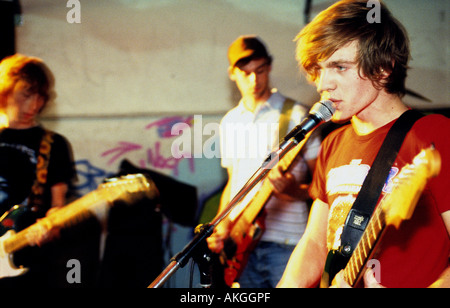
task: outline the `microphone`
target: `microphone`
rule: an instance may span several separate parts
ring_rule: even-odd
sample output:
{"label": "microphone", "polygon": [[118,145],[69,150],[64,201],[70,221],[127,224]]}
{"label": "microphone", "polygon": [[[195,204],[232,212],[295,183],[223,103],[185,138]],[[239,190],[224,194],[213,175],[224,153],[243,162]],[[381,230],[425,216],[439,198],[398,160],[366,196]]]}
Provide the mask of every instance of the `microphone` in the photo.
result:
{"label": "microphone", "polygon": [[298,125],[287,134],[283,139],[280,144],[283,144],[291,138],[295,138],[298,143],[305,138],[308,133],[324,122],[328,122],[332,117],[335,111],[335,108],[330,100],[324,100],[318,102],[314,104],[310,110],[309,115]]}

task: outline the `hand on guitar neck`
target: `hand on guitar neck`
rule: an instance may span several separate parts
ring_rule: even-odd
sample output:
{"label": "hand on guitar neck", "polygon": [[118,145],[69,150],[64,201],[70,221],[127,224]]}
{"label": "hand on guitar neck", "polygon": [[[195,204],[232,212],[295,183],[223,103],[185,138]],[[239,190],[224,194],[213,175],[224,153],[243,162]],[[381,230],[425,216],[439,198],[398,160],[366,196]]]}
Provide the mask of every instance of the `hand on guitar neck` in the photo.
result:
{"label": "hand on guitar neck", "polygon": [[281,166],[272,169],[268,175],[268,179],[272,186],[274,195],[278,198],[286,201],[305,200],[309,199],[309,195],[308,191],[309,185],[307,184],[301,184],[299,185],[293,174],[289,172],[285,172]]}
{"label": "hand on guitar neck", "polygon": [[[45,244],[54,240],[60,238],[60,232],[61,228],[51,224],[49,220],[37,219],[38,222],[42,221],[39,228],[36,228],[36,232],[32,235],[30,233],[30,245],[34,246],[36,245],[40,247]],[[55,183],[51,188],[52,207],[47,211],[45,217],[47,217],[54,213],[61,208],[65,206],[66,202],[66,197],[68,190],[68,185],[65,183]]]}
{"label": "hand on guitar neck", "polygon": [[[37,219],[39,228],[34,228],[32,233],[31,231],[28,235],[30,243],[30,246],[38,246],[40,247],[45,244],[55,240],[59,238],[60,236],[61,227],[56,226],[51,224],[50,220],[45,219],[45,218]],[[46,217],[58,211],[62,207],[60,206],[50,207],[46,214]]]}
{"label": "hand on guitar neck", "polygon": [[212,235],[206,239],[208,246],[208,247],[213,253],[217,253],[218,254],[223,251],[224,248],[224,244],[230,233],[232,225],[231,221],[229,219],[225,218],[222,222],[217,225],[214,230]]}
{"label": "hand on guitar neck", "polygon": [[[269,171],[268,178],[272,187],[272,192],[280,199],[291,201],[298,199],[305,198],[308,196],[308,185],[299,185],[291,172],[285,172],[281,165]],[[210,250],[215,253],[221,253],[224,248],[224,243],[230,235],[233,225],[233,221],[227,217],[215,227],[213,234],[207,239],[207,243]],[[222,205],[219,209],[223,209]],[[227,199],[223,199],[222,202]]]}

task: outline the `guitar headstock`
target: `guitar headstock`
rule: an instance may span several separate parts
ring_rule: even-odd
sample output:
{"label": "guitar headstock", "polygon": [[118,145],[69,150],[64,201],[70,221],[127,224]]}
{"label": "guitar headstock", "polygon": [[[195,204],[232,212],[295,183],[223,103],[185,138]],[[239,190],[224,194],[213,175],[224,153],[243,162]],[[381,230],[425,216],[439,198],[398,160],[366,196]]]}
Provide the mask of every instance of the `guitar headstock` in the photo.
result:
{"label": "guitar headstock", "polygon": [[422,150],[413,160],[413,165],[421,165],[427,168],[428,175],[428,179],[436,176],[439,174],[441,167],[441,158],[439,153],[434,147],[430,147],[430,148]]}
{"label": "guitar headstock", "polygon": [[[394,180],[392,193],[383,201],[383,209],[387,225],[393,225],[398,229],[403,219],[407,220],[411,218],[417,203],[429,179],[438,175],[441,167],[441,158],[439,152],[433,147],[421,151],[413,160],[412,164],[405,165],[401,170]],[[387,208],[384,204],[388,203]]]}
{"label": "guitar headstock", "polygon": [[106,200],[111,201],[121,200],[131,204],[133,201],[145,198],[154,199],[159,196],[159,192],[154,182],[148,177],[142,174],[130,174],[128,175],[107,179],[105,183],[99,184],[98,191],[102,192]]}

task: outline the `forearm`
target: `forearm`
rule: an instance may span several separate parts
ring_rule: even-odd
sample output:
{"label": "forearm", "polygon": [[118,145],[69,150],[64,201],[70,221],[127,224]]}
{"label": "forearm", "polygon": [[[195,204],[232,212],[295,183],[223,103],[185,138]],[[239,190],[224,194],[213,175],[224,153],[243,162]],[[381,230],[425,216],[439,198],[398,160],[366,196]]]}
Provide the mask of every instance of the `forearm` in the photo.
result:
{"label": "forearm", "polygon": [[57,183],[51,187],[52,202],[51,206],[54,207],[61,207],[65,205],[66,201],[66,196],[68,189],[68,185],[64,183]]}
{"label": "forearm", "polygon": [[312,206],[306,230],[291,256],[278,287],[315,287],[320,280],[326,260],[327,252],[326,237],[328,213],[328,205],[320,200],[316,200]]}
{"label": "forearm", "polygon": [[313,242],[304,237],[303,237],[292,254],[281,279],[277,287],[280,288],[307,288],[316,287],[320,280],[324,266],[324,261],[326,258],[326,252]]}
{"label": "forearm", "polygon": [[[213,234],[209,237],[207,239],[208,248],[215,253],[219,253],[223,250],[224,246],[224,241],[228,238],[229,232],[231,226],[230,221],[226,216],[220,222],[214,229]],[[221,215],[223,210],[226,209],[229,202],[230,196],[230,183],[229,180],[223,191],[221,196],[219,208],[216,215],[215,219],[219,219]]]}
{"label": "forearm", "polygon": [[294,188],[296,189],[287,190],[282,193],[277,193],[279,192],[274,191],[276,197],[282,200],[293,202],[298,200],[305,201],[309,199],[310,199],[309,193],[308,188],[309,190],[309,184],[299,184],[299,185]]}

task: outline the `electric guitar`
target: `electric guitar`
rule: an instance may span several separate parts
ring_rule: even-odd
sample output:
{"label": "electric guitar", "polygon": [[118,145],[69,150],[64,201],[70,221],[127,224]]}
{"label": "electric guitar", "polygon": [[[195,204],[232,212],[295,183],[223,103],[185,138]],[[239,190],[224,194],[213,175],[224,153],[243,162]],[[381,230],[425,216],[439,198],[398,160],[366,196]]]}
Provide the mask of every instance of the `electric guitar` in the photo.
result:
{"label": "electric guitar", "polygon": [[382,239],[386,227],[391,225],[398,229],[403,221],[411,218],[415,209],[417,203],[429,179],[438,175],[441,167],[441,159],[437,150],[430,148],[421,151],[413,160],[412,164],[405,165],[401,170],[394,180],[392,193],[384,197],[375,210],[358,244],[350,257],[345,256],[341,249],[335,250],[331,250],[328,254],[323,274],[321,279],[320,286],[324,288],[328,287],[332,284],[334,277],[340,270],[344,268],[344,279],[349,285],[355,287],[363,285],[364,272],[371,264],[370,260],[373,258],[378,246]]}
{"label": "electric guitar", "polygon": [[[17,267],[13,261],[13,253],[25,247],[35,245],[38,238],[47,231],[54,227],[69,227],[78,223],[94,215],[100,220],[106,218],[109,208],[114,205],[114,201],[123,201],[120,203],[130,204],[144,198],[155,199],[159,193],[154,183],[148,178],[141,174],[136,174],[115,178],[109,179],[95,190],[44,217],[33,224],[17,233],[12,229],[8,230],[0,239],[0,278],[18,276],[25,273],[28,269],[23,267]],[[13,226],[13,223],[8,222],[13,216],[17,216],[17,212],[21,211],[20,206],[15,206],[0,218],[0,223],[3,225]]]}
{"label": "electric guitar", "polygon": [[[246,265],[250,254],[256,246],[264,232],[264,217],[263,208],[273,194],[273,189],[269,181],[265,180],[255,194],[256,187],[243,199],[229,215],[232,222],[230,234],[224,245],[224,249],[220,256],[220,260],[224,268],[224,279],[226,284],[231,287],[233,283],[238,279]],[[281,158],[276,167],[281,166],[284,172],[289,171],[308,138],[308,136]]]}

